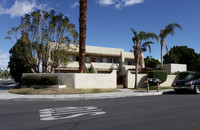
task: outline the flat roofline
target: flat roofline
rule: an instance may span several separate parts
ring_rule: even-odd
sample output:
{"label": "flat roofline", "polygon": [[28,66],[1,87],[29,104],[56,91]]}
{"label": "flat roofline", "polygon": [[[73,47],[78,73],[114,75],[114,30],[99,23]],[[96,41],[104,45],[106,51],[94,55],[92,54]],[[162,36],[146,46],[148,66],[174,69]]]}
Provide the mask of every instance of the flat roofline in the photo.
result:
{"label": "flat roofline", "polygon": [[[114,54],[109,54],[103,53],[105,54],[101,53],[93,53],[89,52],[88,54],[86,51],[86,56],[103,56],[116,57],[120,57],[120,55]],[[68,54],[77,55],[80,53],[76,52],[73,52]]]}
{"label": "flat roofline", "polygon": [[[74,68],[70,67],[66,68],[68,67],[64,68],[55,68],[55,70],[79,70],[79,68]],[[106,69],[94,68],[98,71],[111,71],[113,69]],[[119,70],[118,68],[117,71]]]}

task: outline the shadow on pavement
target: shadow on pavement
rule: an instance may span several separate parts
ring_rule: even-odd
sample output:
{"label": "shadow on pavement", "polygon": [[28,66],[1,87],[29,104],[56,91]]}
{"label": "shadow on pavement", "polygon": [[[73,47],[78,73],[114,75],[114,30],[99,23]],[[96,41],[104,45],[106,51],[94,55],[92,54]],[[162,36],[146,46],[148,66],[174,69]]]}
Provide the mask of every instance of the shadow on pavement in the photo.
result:
{"label": "shadow on pavement", "polygon": [[193,91],[182,90],[178,92],[171,90],[173,91],[163,92],[163,95],[188,95],[186,94],[191,95],[195,95]]}
{"label": "shadow on pavement", "polygon": [[8,90],[13,88],[15,86],[0,86],[0,90]]}

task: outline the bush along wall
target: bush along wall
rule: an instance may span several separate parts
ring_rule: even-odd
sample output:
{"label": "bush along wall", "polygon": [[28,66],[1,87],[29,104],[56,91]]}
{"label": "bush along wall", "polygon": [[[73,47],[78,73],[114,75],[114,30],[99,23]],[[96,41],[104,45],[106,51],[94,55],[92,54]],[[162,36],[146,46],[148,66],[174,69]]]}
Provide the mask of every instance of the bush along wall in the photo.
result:
{"label": "bush along wall", "polygon": [[30,75],[22,77],[21,82],[21,84],[22,86],[31,87],[31,85],[39,85],[43,86],[48,85],[57,85],[58,83],[58,77],[56,76],[37,76]]}
{"label": "bush along wall", "polygon": [[151,70],[153,71],[149,71],[147,77],[150,78],[155,78],[159,79],[161,83],[165,82],[167,78],[168,73],[166,71],[162,70]]}
{"label": "bush along wall", "polygon": [[196,72],[190,71],[183,71],[185,72],[181,72],[177,75],[180,77],[178,78],[182,80],[183,79],[188,75]]}

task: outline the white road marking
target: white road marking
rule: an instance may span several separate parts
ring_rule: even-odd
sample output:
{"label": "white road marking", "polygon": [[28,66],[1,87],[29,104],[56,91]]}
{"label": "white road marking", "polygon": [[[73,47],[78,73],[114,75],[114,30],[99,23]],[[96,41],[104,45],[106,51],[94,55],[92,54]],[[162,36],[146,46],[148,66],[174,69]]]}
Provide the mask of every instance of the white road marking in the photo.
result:
{"label": "white road marking", "polygon": [[74,118],[85,115],[91,115],[93,116],[105,114],[106,112],[103,111],[97,107],[91,106],[87,106],[83,107],[67,107],[53,108],[43,109],[39,111],[40,115],[40,120],[46,121],[49,120],[54,120],[65,119]]}

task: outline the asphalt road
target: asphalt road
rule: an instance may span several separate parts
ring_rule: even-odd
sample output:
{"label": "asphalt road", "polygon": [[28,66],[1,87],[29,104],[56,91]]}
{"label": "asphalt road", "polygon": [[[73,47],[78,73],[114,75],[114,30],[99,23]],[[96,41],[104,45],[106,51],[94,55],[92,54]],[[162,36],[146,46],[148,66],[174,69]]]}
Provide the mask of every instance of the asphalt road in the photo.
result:
{"label": "asphalt road", "polygon": [[175,130],[180,129],[199,129],[200,119],[200,95],[186,94],[167,94],[160,96],[137,97],[131,98],[112,99],[100,100],[92,100],[70,101],[0,101],[0,130],[140,130],[140,129],[144,130],[149,129],[147,130],[166,129],[166,130],[173,129]]}

